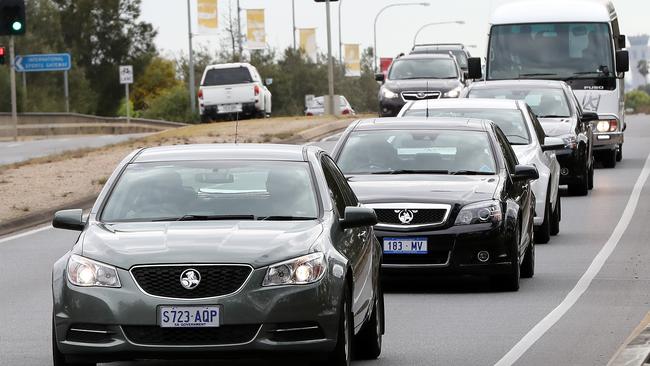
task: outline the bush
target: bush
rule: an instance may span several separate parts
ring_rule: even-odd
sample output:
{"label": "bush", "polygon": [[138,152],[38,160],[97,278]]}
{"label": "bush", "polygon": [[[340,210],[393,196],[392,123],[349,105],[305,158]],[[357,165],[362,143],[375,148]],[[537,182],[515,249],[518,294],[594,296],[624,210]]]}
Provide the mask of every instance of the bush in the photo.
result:
{"label": "bush", "polygon": [[178,85],[178,86],[165,90],[157,97],[150,100],[148,109],[143,111],[140,113],[143,118],[164,120],[178,122],[194,122],[198,121],[198,117],[192,114],[190,110],[188,89],[183,85]]}
{"label": "bush", "polygon": [[645,113],[650,112],[650,95],[644,91],[639,90],[635,90],[626,94],[625,103],[625,107],[633,109],[637,113],[641,112]]}

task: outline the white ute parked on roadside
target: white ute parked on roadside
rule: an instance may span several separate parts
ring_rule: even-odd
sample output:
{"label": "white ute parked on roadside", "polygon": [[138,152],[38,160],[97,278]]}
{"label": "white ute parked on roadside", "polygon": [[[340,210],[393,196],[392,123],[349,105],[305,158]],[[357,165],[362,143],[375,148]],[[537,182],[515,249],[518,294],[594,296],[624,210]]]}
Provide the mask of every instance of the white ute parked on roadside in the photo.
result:
{"label": "white ute parked on roadside", "polygon": [[248,63],[227,63],[207,66],[203,74],[198,95],[199,108],[202,122],[226,118],[267,117],[271,115],[272,97],[271,93],[265,85],[260,75],[255,67]]}

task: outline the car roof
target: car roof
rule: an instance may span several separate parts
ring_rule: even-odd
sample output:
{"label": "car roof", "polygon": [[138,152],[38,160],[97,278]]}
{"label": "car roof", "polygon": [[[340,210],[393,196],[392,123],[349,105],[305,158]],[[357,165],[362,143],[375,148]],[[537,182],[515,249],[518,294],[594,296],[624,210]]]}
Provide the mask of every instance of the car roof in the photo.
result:
{"label": "car roof", "polygon": [[474,89],[475,88],[498,88],[521,87],[549,88],[556,89],[561,89],[565,87],[566,83],[560,80],[548,80],[526,79],[518,79],[514,80],[503,80],[487,81],[475,82],[470,85],[470,88]]}
{"label": "car roof", "polygon": [[559,1],[537,0],[532,1],[518,1],[505,4],[497,8],[493,13],[491,19],[490,24],[495,25],[518,24],[573,22],[610,22],[617,18],[615,9],[611,1],[605,0],[596,1],[592,0],[563,0]]}
{"label": "car roof", "polygon": [[448,118],[438,117],[434,118],[412,117],[404,118],[380,118],[359,120],[352,130],[356,131],[366,131],[380,129],[398,129],[411,130],[421,129],[444,130],[481,131],[488,131],[490,122],[481,119],[461,118]]}
{"label": "car roof", "polygon": [[430,44],[415,44],[412,48],[413,50],[420,49],[427,49],[448,50],[465,50],[465,46],[463,44],[457,43],[432,43]]}
{"label": "car roof", "polygon": [[307,152],[314,153],[320,149],[310,146],[272,144],[194,144],[190,145],[180,145],[153,147],[142,149],[131,161],[136,163],[153,162],[178,161],[234,160],[295,161],[306,161]]}
{"label": "car roof", "polygon": [[420,53],[422,54],[411,54],[399,57],[399,58],[394,61],[400,60],[409,59],[454,59],[453,56],[446,53],[430,54],[424,53]]}
{"label": "car roof", "polygon": [[252,67],[252,65],[248,63],[224,63],[222,64],[217,64],[209,65],[205,68],[208,69],[220,69],[233,68],[240,67],[247,68]]}
{"label": "car roof", "polygon": [[515,100],[505,99],[475,98],[456,98],[450,99],[422,100],[415,101],[410,105],[410,109],[421,109],[456,108],[487,109],[520,109],[519,101]]}

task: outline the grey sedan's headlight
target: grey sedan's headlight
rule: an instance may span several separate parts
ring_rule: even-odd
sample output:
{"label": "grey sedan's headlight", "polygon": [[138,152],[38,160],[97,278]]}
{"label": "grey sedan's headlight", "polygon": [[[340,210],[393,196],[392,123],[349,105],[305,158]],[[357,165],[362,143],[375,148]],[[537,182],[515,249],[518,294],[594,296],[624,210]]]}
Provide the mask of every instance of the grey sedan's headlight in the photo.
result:
{"label": "grey sedan's headlight", "polygon": [[381,91],[382,96],[387,99],[393,99],[398,97],[398,94],[386,88],[382,88]]}
{"label": "grey sedan's headlight", "polygon": [[447,92],[443,94],[443,97],[448,98],[458,98],[462,89],[460,86]]}
{"label": "grey sedan's headlight", "polygon": [[318,252],[303,256],[294,259],[271,265],[268,269],[263,282],[262,286],[293,285],[307,284],[316,282],[322,278],[326,269],[326,262],[323,253]]}
{"label": "grey sedan's headlight", "polygon": [[479,202],[467,205],[461,209],[455,221],[455,225],[466,225],[488,223],[499,223],[502,218],[502,213],[500,205],[498,201],[491,200],[487,201]]}
{"label": "grey sedan's headlight", "polygon": [[76,255],[72,255],[68,260],[67,271],[67,276],[70,282],[75,285],[85,287],[108,287],[119,288],[121,285],[116,268],[93,260]]}

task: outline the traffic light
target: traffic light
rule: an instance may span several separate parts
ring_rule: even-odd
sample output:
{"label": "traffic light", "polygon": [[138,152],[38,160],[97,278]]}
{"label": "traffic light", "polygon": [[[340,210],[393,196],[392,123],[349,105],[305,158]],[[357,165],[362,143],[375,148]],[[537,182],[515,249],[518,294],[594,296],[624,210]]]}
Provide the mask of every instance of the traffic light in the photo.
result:
{"label": "traffic light", "polygon": [[5,51],[6,51],[5,47],[0,47],[0,65],[4,65],[5,63]]}
{"label": "traffic light", "polygon": [[25,34],[26,27],[25,14],[25,0],[0,0],[0,35],[21,35]]}

